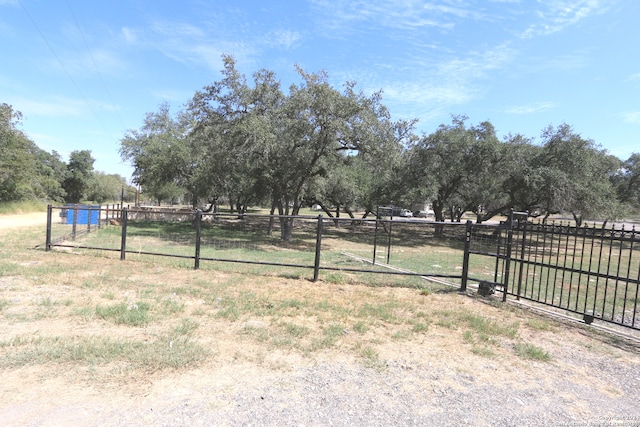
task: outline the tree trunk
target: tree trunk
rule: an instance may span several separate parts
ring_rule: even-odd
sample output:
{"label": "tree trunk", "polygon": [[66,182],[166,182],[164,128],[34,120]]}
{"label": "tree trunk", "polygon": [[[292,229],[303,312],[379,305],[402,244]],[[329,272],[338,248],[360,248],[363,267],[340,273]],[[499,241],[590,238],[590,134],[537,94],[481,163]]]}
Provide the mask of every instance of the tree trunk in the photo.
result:
{"label": "tree trunk", "polygon": [[[444,222],[444,217],[443,212],[444,208],[443,204],[437,199],[433,201],[432,206],[434,212],[435,220],[439,223]],[[444,228],[442,224],[435,224],[434,235],[436,237],[442,237]]]}
{"label": "tree trunk", "polygon": [[267,233],[268,236],[272,236],[273,233],[274,217],[275,210],[277,206],[276,201],[274,200],[271,207],[270,212],[270,216],[268,228]]}

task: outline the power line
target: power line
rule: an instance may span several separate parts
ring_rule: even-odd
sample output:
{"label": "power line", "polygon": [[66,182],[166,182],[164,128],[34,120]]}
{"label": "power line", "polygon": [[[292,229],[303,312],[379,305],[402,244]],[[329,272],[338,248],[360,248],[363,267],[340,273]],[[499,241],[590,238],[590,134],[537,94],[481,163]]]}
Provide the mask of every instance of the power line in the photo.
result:
{"label": "power line", "polygon": [[25,13],[29,19],[32,23],[34,27],[41,37],[65,73],[87,105],[90,109],[109,137],[113,139],[113,137],[101,119],[96,113],[89,102],[87,98],[84,94],[67,69],[43,33],[40,29],[31,15],[26,8],[21,0],[18,0],[18,2]]}
{"label": "power line", "polygon": [[120,123],[123,127],[123,130],[127,128],[119,113],[119,112],[103,77],[100,71],[89,47],[83,32],[68,0],[66,2],[72,17],[79,32],[96,71],[99,77],[107,95],[116,114]]}

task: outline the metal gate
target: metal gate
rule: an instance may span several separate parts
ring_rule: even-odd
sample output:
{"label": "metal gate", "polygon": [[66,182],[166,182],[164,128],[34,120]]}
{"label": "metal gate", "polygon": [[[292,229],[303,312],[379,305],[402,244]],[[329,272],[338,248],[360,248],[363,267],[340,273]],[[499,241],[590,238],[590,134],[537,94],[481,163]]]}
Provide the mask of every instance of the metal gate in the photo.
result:
{"label": "metal gate", "polygon": [[640,307],[639,303],[640,273],[640,233],[633,227],[607,228],[593,224],[579,227],[560,224],[534,224],[525,220],[527,216],[512,212],[508,220],[493,232],[495,252],[472,247],[471,253],[495,258],[495,267],[492,285],[502,291],[503,301],[509,295],[518,299],[525,299],[580,315],[588,324],[597,319],[640,330]]}

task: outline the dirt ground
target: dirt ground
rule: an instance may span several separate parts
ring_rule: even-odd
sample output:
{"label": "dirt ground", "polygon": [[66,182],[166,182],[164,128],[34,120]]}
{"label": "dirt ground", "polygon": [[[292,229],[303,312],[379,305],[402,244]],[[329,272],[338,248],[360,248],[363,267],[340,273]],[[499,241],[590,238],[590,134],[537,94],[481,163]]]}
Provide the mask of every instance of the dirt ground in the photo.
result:
{"label": "dirt ground", "polygon": [[16,215],[0,215],[0,230],[5,229],[10,229],[20,227],[42,225],[43,228],[46,227],[46,219],[47,215],[46,212],[34,212],[36,213],[31,213]]}
{"label": "dirt ground", "polygon": [[[506,307],[472,295],[444,292],[422,296],[423,311],[431,321],[427,332],[410,333],[394,322],[376,323],[363,335],[346,328],[336,345],[307,354],[290,347],[266,345],[261,339],[260,330],[269,331],[283,319],[254,316],[232,320],[205,315],[206,305],[198,296],[179,294],[174,296],[200,324],[196,337],[213,355],[194,367],[138,371],[117,365],[43,364],[26,362],[18,368],[0,368],[0,424],[11,426],[94,426],[291,425],[335,426],[357,425],[520,426],[603,425],[640,426],[640,347],[638,342],[598,331],[581,324],[551,319],[512,306]],[[81,278],[82,286],[73,284],[82,271],[65,274],[63,264],[54,283],[44,283],[34,276],[10,274],[0,275],[0,296],[11,303],[0,314],[0,343],[9,348],[11,337],[118,335],[123,338],[151,341],[161,333],[156,327],[122,328],[95,319],[83,320],[59,313],[75,309],[55,302],[104,301],[106,290],[89,286],[94,271]],[[255,297],[276,301],[291,300],[352,301],[354,305],[364,298],[392,299],[400,305],[416,304],[416,290],[330,283],[315,284],[305,280],[273,277],[261,279]],[[472,337],[441,318],[454,309],[506,324],[519,323],[517,342],[530,343],[552,355],[550,361],[532,360],[515,356],[513,339],[493,337],[493,354],[478,353],[480,334]],[[120,260],[101,260],[103,272],[119,285],[108,298],[136,300],[142,290],[136,286],[144,272],[125,270]],[[153,280],[171,284],[225,281],[223,274],[155,267]],[[45,213],[0,217],[0,229],[42,225],[44,234]],[[52,258],[42,251],[33,251],[17,262],[23,267],[40,267]],[[318,319],[300,314],[289,316],[290,321],[313,328]],[[73,255],[59,256],[60,263],[84,262]],[[34,315],[30,310],[57,310],[56,315]],[[375,358],[357,357],[368,349],[375,349]]]}

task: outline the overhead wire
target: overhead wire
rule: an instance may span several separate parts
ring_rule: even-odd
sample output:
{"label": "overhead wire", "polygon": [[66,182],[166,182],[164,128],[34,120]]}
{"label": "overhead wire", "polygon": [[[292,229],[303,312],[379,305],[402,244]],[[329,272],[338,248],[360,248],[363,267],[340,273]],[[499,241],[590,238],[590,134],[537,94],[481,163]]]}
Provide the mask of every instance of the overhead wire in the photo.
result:
{"label": "overhead wire", "polygon": [[90,49],[83,31],[70,4],[69,0],[65,0],[68,7],[77,29],[80,34],[83,41],[85,47],[91,59],[93,65],[106,93],[108,97],[112,107],[116,114],[121,125],[122,125],[123,129],[127,128],[119,113],[119,111],[116,105],[105,81],[98,67],[94,57]]}
{"label": "overhead wire", "polygon": [[29,12],[24,5],[22,0],[18,0],[18,2],[38,33],[45,43],[55,58],[62,69],[78,92],[84,101],[90,109],[107,134],[110,138],[114,138],[100,117],[95,111],[92,107],[90,103],[85,95],[64,65],[62,61],[45,36]]}

